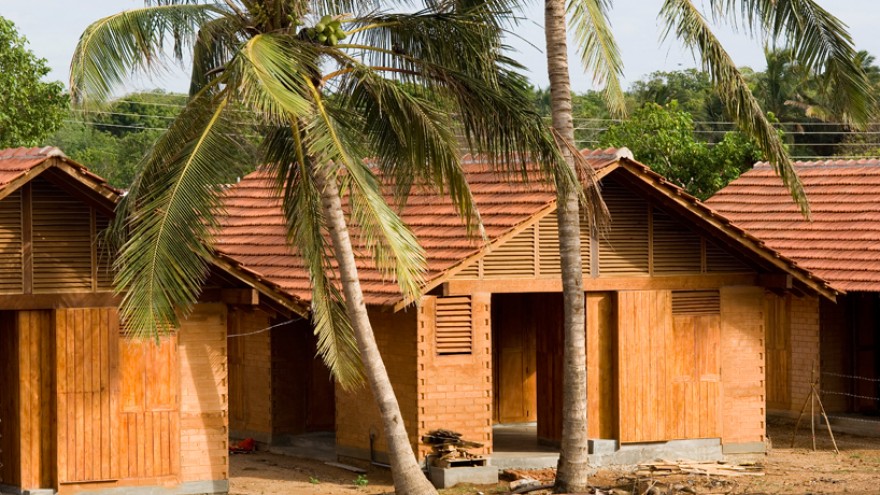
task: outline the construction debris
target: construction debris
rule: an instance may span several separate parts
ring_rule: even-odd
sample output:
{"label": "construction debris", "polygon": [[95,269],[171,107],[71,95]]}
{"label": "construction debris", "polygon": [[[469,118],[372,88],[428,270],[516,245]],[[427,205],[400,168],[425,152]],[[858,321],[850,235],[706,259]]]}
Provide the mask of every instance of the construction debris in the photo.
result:
{"label": "construction debris", "polygon": [[653,463],[640,464],[635,474],[644,477],[653,477],[673,475],[696,475],[733,477],[740,476],[764,476],[763,467],[755,464],[732,464],[721,461],[683,461],[675,462],[662,461]]}
{"label": "construction debris", "polygon": [[448,430],[439,429],[431,431],[422,437],[422,443],[432,446],[433,452],[431,459],[431,465],[438,467],[486,466],[486,460],[483,456],[470,453],[468,449],[480,448],[484,444],[463,440],[460,433]]}

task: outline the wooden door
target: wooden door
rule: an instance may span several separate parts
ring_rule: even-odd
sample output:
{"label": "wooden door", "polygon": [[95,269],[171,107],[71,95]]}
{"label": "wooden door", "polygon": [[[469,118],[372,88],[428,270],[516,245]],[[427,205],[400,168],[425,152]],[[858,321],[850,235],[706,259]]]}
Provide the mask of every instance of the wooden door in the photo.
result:
{"label": "wooden door", "polygon": [[118,377],[119,326],[115,308],[87,308],[83,309],[60,309],[55,312],[55,323],[57,358],[57,399],[58,483],[114,480],[119,478]]}
{"label": "wooden door", "polygon": [[494,350],[494,367],[495,423],[514,423],[535,421],[537,417],[536,327],[536,315],[531,306],[530,294],[513,294],[493,297],[492,312]]}
{"label": "wooden door", "polygon": [[790,317],[791,307],[790,298],[769,293],[765,298],[766,358],[766,384],[767,404],[768,408],[781,409],[785,410],[791,408],[791,380],[790,376],[791,344]]}
{"label": "wooden door", "polygon": [[[720,306],[718,293],[693,292],[696,298],[687,300],[676,309],[671,291],[627,291],[618,293],[619,415],[621,442],[644,442],[694,438],[714,438],[720,436],[721,375],[720,354]],[[707,298],[711,299],[711,310],[701,306]]]}

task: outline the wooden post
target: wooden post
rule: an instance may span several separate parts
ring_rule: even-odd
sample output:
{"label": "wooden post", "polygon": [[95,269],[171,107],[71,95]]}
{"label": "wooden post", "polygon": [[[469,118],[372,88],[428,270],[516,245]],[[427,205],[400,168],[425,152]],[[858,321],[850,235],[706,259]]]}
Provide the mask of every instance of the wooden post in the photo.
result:
{"label": "wooden post", "polygon": [[817,451],[816,445],[815,422],[815,398],[816,398],[814,385],[816,380],[815,375],[816,375],[815,362],[814,363],[811,372],[811,384],[810,399],[811,421],[811,425],[812,447],[813,451]]}

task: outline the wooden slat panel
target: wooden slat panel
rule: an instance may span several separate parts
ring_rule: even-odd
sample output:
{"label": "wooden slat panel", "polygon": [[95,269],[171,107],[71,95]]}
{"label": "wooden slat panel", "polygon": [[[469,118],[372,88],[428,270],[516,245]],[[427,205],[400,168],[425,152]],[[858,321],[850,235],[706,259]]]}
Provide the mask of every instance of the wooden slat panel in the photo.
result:
{"label": "wooden slat panel", "polygon": [[103,241],[101,237],[109,226],[109,218],[101,213],[96,213],[95,217],[96,225],[96,233],[97,237],[94,242],[96,243],[96,257],[97,265],[96,269],[97,285],[97,290],[113,290],[113,281],[115,273],[112,270],[112,260],[111,251],[108,246],[106,241]]}
{"label": "wooden slat panel", "polygon": [[701,255],[701,241],[700,237],[679,220],[656,208],[652,208],[652,249],[653,271],[658,274],[679,273],[700,273],[702,264]]}
{"label": "wooden slat panel", "polygon": [[0,201],[0,293],[21,293],[23,289],[22,224],[22,196],[19,189]]}
{"label": "wooden slat panel", "polygon": [[791,404],[790,374],[791,370],[791,350],[790,314],[791,308],[790,297],[781,297],[774,294],[767,294],[765,301],[765,322],[767,338],[766,345],[766,379],[767,401],[768,407],[778,409],[787,409],[800,406]]}
{"label": "wooden slat panel", "polygon": [[[559,277],[561,273],[561,265],[559,251],[558,220],[558,214],[554,211],[541,219],[538,224],[538,249],[539,275],[546,277]],[[590,273],[590,237],[588,225],[582,221],[580,240],[581,247],[582,269],[585,275]]]}
{"label": "wooden slat panel", "polygon": [[639,196],[611,178],[606,178],[603,182],[602,194],[609,211],[611,222],[609,230],[599,237],[599,275],[647,274],[649,270],[649,224],[648,219],[649,211],[647,203]]}
{"label": "wooden slat panel", "polygon": [[534,277],[536,273],[535,226],[533,225],[499,246],[491,253],[483,258],[484,278],[503,278]]}
{"label": "wooden slat panel", "polygon": [[55,316],[56,347],[61,355],[56,373],[58,384],[58,443],[59,447],[58,470],[58,482],[63,483],[112,480],[119,478],[119,462],[113,460],[119,446],[118,423],[114,418],[118,413],[118,323],[115,308],[57,309]]}
{"label": "wooden slat panel", "polygon": [[711,290],[707,291],[672,291],[672,313],[675,315],[716,315],[720,314],[720,294],[718,290]]}
{"label": "wooden slat panel", "polygon": [[641,442],[696,438],[716,438],[721,436],[721,315],[691,314],[673,315],[670,291],[625,291],[618,294],[619,362],[620,442]]}
{"label": "wooden slat panel", "polygon": [[471,296],[460,296],[458,297],[441,297],[437,298],[435,344],[436,352],[440,355],[463,354],[471,354],[473,350],[473,316]]}
{"label": "wooden slat panel", "polygon": [[88,291],[92,289],[92,255],[93,241],[90,207],[69,195],[48,181],[38,178],[31,181],[32,195],[33,255],[34,258],[33,287],[34,293],[45,293],[72,290]]}
{"label": "wooden slat panel", "polygon": [[726,250],[718,246],[708,239],[705,241],[706,247],[706,271],[712,273],[735,273],[739,272],[754,271],[738,258],[731,254]]}

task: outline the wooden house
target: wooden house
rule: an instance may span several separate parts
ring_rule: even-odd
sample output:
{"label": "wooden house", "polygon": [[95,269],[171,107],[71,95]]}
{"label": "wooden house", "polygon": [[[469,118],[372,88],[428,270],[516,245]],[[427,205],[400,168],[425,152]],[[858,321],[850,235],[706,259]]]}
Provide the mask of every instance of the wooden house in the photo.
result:
{"label": "wooden house", "polygon": [[[612,221],[608,230],[594,236],[585,228],[581,237],[587,309],[589,437],[613,440],[617,451],[594,456],[594,462],[632,462],[634,453],[650,457],[677,447],[683,457],[765,452],[765,301],[795,293],[833,301],[836,292],[821,280],[636,161],[626,149],[584,152],[598,174]],[[498,176],[478,160],[467,158],[465,169],[486,228],[487,242],[470,238],[448,199],[426,190],[416,189],[400,213],[427,251],[428,269],[422,297],[411,306],[366,258],[358,266],[371,319],[411,439],[422,459],[428,451],[417,439],[436,427],[454,430],[485,445],[483,453],[492,455],[494,425],[537,421],[536,436],[552,444],[561,435],[562,304],[554,191],[540,182]],[[230,431],[280,444],[300,432],[333,430],[339,456],[383,461],[385,447],[379,415],[368,390],[335,391],[320,364],[291,351],[313,338],[305,319],[293,331],[275,331],[237,341],[243,353],[262,357],[230,368]],[[218,257],[253,274],[297,301],[309,300],[309,279],[300,259],[288,246],[280,204],[271,178],[257,171],[229,190],[224,228],[218,238]],[[239,320],[240,330],[266,325],[272,318],[255,312],[252,321]]]}
{"label": "wooden house", "polygon": [[218,260],[201,300],[181,322],[180,328],[160,339],[139,340],[125,335],[117,314],[118,297],[113,293],[110,256],[96,239],[111,219],[120,192],[54,148],[0,149],[0,490],[4,493],[96,493],[207,494],[228,492],[227,326],[240,313],[263,307],[264,311],[289,312],[282,303],[271,302],[274,293],[247,274],[225,269]]}
{"label": "wooden house", "polygon": [[802,297],[786,296],[768,307],[768,317],[776,319],[778,331],[767,335],[767,400],[770,411],[788,415],[799,413],[810,391],[811,378],[819,382],[825,407],[831,412],[880,415],[880,228],[880,159],[796,162],[795,167],[804,185],[812,212],[810,220],[805,219],[766,163],[759,163],[708,201],[709,205],[732,219],[736,224],[765,241],[768,245],[824,279],[841,294],[836,301],[807,295]]}

